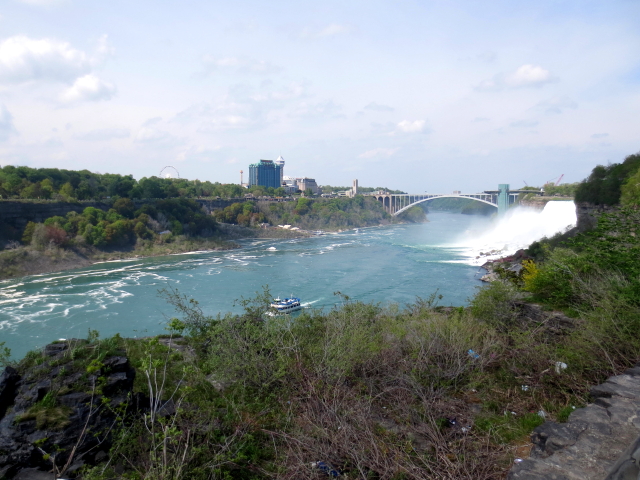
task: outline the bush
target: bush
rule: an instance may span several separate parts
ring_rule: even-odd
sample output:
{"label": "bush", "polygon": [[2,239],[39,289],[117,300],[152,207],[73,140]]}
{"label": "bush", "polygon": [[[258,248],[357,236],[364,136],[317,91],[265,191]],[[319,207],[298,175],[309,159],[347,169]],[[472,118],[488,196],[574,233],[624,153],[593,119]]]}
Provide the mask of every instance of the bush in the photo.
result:
{"label": "bush", "polygon": [[487,286],[479,288],[475,295],[470,301],[470,312],[474,317],[502,330],[511,328],[515,321],[517,314],[514,303],[519,296],[518,290],[511,281],[494,281]]}

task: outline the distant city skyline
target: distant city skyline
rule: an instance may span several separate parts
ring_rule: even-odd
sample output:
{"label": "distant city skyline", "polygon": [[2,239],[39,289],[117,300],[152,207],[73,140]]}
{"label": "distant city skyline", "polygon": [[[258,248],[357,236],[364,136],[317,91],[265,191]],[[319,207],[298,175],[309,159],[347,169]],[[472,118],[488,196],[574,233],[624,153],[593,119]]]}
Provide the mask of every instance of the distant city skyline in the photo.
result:
{"label": "distant city skyline", "polygon": [[629,0],[506,1],[478,2],[472,0],[385,2],[339,2],[332,0],[318,4],[281,1],[267,3],[248,1],[214,4],[200,0],[162,3],[148,1],[9,0],[0,7],[0,164],[52,167],[134,175],[136,179],[156,175],[167,164],[175,167],[183,178],[238,183],[240,170],[263,159],[286,158],[287,170],[317,179],[319,184],[348,185],[357,177],[363,186],[383,186],[413,193],[460,190],[466,193],[496,187],[498,183],[541,185],[564,174],[563,182],[580,181],[598,164],[622,161],[625,156],[640,151],[640,2]]}

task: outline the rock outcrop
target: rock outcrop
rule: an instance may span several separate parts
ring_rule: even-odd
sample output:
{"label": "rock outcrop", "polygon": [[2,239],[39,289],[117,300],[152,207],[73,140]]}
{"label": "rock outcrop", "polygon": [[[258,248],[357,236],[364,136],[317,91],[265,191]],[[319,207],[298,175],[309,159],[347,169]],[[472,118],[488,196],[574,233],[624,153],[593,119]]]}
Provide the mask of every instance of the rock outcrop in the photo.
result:
{"label": "rock outcrop", "polygon": [[591,394],[595,401],[587,407],[575,410],[570,416],[567,423],[547,422],[534,430],[532,437],[533,447],[530,458],[517,463],[508,474],[507,480],[611,480],[637,479],[640,472],[637,461],[640,460],[640,429],[640,364],[619,375],[611,377],[603,384],[592,388]]}
{"label": "rock outcrop", "polygon": [[105,358],[102,362],[94,361],[89,364],[74,358],[74,346],[84,341],[69,340],[65,342],[48,345],[33,366],[19,370],[7,366],[0,378],[0,478],[38,478],[39,473],[54,472],[64,472],[64,478],[74,478],[75,473],[85,464],[91,465],[105,459],[111,446],[110,433],[122,414],[133,408],[132,393],[135,371],[125,356],[115,355]]}

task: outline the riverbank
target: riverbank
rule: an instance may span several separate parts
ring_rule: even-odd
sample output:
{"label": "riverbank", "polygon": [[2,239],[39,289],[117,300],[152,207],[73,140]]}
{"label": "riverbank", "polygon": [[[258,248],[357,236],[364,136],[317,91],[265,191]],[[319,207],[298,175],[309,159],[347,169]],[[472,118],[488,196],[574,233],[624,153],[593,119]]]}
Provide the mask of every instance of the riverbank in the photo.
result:
{"label": "riverbank", "polygon": [[32,275],[57,272],[85,267],[99,262],[159,256],[200,251],[221,251],[241,248],[235,241],[250,238],[265,238],[280,239],[301,238],[309,236],[309,232],[293,231],[273,228],[261,229],[221,224],[217,235],[210,238],[204,238],[180,236],[174,237],[170,243],[156,243],[152,241],[140,241],[123,249],[113,249],[105,250],[85,245],[76,245],[65,248],[56,246],[39,249],[32,246],[20,246],[0,252],[0,280]]}

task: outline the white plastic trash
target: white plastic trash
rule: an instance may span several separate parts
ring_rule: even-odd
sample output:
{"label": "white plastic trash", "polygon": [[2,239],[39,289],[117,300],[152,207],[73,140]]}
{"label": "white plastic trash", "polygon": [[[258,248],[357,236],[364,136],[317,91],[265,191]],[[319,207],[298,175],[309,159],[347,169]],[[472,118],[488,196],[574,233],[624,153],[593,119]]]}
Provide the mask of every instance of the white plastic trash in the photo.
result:
{"label": "white plastic trash", "polygon": [[566,369],[567,368],[567,364],[563,362],[559,362],[559,361],[555,363],[555,370],[557,374],[561,373],[561,371]]}

